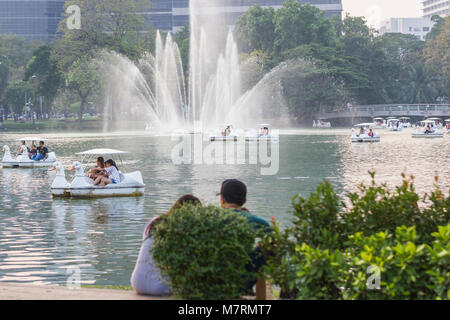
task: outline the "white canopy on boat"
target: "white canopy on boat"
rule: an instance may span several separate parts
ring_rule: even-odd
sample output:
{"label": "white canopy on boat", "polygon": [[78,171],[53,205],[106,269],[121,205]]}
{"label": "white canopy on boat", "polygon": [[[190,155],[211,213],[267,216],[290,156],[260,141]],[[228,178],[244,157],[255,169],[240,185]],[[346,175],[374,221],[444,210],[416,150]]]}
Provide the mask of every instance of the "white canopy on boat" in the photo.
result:
{"label": "white canopy on boat", "polygon": [[450,119],[445,119],[447,120],[443,120],[446,122],[450,122]]}
{"label": "white canopy on boat", "polygon": [[411,118],[407,117],[402,117],[399,119],[404,120],[408,120]]}
{"label": "white canopy on boat", "polygon": [[394,118],[392,118],[387,121],[389,122],[397,122],[401,120]]}
{"label": "white canopy on boat", "polygon": [[435,118],[437,117],[433,118],[428,118],[425,120],[435,120],[433,121],[439,120],[437,121],[442,121],[442,119],[440,118]]}
{"label": "white canopy on boat", "polygon": [[78,155],[101,155],[106,154],[110,155],[117,154],[128,154],[129,152],[112,149],[91,149],[93,150],[83,151],[85,152],[75,153]]}
{"label": "white canopy on boat", "polygon": [[377,117],[373,118],[373,120],[384,120],[384,118],[382,117]]}
{"label": "white canopy on boat", "polygon": [[270,124],[259,124],[259,126],[264,127],[270,127]]}
{"label": "white canopy on boat", "polygon": [[372,123],[363,123],[359,124],[353,126],[355,127],[369,127],[375,125]]}
{"label": "white canopy on boat", "polygon": [[423,120],[419,122],[424,123],[433,123],[434,125],[435,121],[433,120]]}
{"label": "white canopy on boat", "polygon": [[16,141],[38,141],[45,140],[39,137],[24,137],[22,138],[16,139]]}

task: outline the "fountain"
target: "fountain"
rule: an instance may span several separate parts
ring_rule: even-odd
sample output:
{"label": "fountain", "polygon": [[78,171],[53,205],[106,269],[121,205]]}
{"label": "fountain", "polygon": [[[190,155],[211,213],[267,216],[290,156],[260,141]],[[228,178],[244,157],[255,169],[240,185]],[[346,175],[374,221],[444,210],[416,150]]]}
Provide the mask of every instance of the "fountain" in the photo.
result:
{"label": "fountain", "polygon": [[168,132],[178,129],[192,130],[194,124],[201,124],[201,130],[223,127],[224,123],[231,123],[242,128],[253,127],[258,123],[265,122],[263,110],[270,109],[279,115],[285,104],[282,95],[275,92],[280,86],[270,78],[275,72],[270,72],[256,86],[245,93],[241,92],[241,73],[238,49],[231,30],[227,30],[224,16],[215,12],[223,0],[190,0],[190,49],[189,78],[185,78],[179,50],[170,33],[163,39],[159,30],[156,37],[155,55],[147,54],[136,64],[116,53],[104,52],[103,57],[105,67],[104,74],[108,76],[105,95],[105,117],[114,120],[114,114],[129,113],[136,119],[145,119],[154,130]]}

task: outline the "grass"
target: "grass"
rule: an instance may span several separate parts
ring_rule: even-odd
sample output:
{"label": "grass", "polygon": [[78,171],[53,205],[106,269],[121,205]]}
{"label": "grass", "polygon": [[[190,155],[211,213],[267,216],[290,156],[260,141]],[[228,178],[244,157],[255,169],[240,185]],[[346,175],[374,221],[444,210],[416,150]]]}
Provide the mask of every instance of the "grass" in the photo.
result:
{"label": "grass", "polygon": [[103,121],[98,119],[88,119],[84,120],[80,123],[77,119],[57,120],[51,119],[53,120],[38,120],[34,123],[30,121],[28,122],[15,122],[11,120],[6,121],[0,124],[0,131],[14,132],[29,131],[39,131],[43,130],[48,131],[103,131]]}
{"label": "grass", "polygon": [[[97,118],[92,117],[88,118],[83,118],[83,122],[80,122],[76,119],[64,119],[58,120],[54,119],[48,120],[38,120],[34,123],[30,121],[26,122],[15,122],[12,120],[8,120],[4,122],[0,122],[0,132],[31,132],[35,131],[58,132],[64,131],[81,132],[102,132],[104,128],[104,120]],[[144,130],[145,126],[145,121],[117,121],[110,123],[110,130]]]}

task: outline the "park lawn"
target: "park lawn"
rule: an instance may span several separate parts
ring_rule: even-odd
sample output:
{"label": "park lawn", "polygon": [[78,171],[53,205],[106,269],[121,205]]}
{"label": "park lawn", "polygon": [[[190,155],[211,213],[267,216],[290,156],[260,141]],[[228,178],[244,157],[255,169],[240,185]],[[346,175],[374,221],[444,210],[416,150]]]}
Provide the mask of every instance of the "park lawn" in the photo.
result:
{"label": "park lawn", "polygon": [[6,121],[0,124],[0,130],[3,131],[13,132],[32,131],[91,131],[103,131],[103,121],[97,118],[88,118],[80,122],[76,119],[56,120],[39,120],[34,123],[30,122],[15,122],[11,120]]}

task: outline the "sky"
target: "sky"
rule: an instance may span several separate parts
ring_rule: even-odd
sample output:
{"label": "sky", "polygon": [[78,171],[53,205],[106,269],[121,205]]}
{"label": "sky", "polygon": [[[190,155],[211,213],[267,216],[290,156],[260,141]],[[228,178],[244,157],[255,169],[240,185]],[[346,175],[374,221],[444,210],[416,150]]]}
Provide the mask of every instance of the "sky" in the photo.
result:
{"label": "sky", "polygon": [[371,26],[378,28],[381,21],[394,17],[418,17],[422,16],[422,0],[342,0],[344,12],[348,12],[353,16],[364,16]]}

